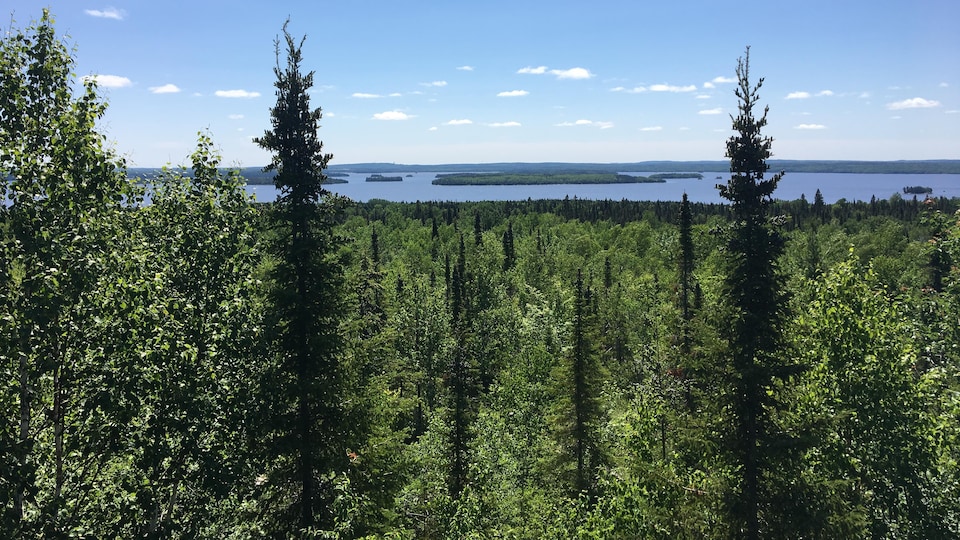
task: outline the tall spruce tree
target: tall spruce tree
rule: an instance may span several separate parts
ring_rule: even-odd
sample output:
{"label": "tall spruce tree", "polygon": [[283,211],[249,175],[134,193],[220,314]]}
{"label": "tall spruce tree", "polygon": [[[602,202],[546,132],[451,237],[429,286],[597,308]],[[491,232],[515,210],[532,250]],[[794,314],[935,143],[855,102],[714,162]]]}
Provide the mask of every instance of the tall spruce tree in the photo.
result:
{"label": "tall spruce tree", "polygon": [[694,256],[694,250],[692,234],[692,219],[688,197],[685,192],[682,197],[679,214],[679,245],[680,249],[679,258],[679,298],[681,313],[681,333],[680,338],[682,354],[686,355],[690,352],[691,331],[690,325],[693,314],[692,305],[695,285],[693,276]]}
{"label": "tall spruce tree", "polygon": [[763,79],[752,85],[750,81],[748,47],[744,58],[738,59],[736,94],[739,112],[732,120],[735,133],[727,142],[726,156],[730,159],[731,176],[727,184],[717,186],[722,197],[730,201],[733,221],[727,243],[727,265],[723,285],[724,310],[727,346],[725,372],[729,382],[725,404],[731,426],[725,442],[735,475],[735,484],[726,502],[732,535],[739,538],[759,539],[776,510],[772,508],[766,478],[778,464],[778,447],[782,448],[772,420],[773,398],[775,382],[784,380],[790,371],[781,357],[782,327],[786,309],[783,283],[777,267],[777,259],[783,248],[781,236],[770,225],[766,211],[783,172],[764,179],[769,167],[766,161],[771,155],[772,138],[761,135],[761,130],[767,123],[768,107],[758,119],[755,115]]}
{"label": "tall spruce tree", "polygon": [[[309,91],[313,84],[314,72],[302,73],[302,47],[305,37],[297,42],[287,30],[289,20],[283,27],[283,39],[276,39],[276,104],[271,110],[272,128],[255,142],[275,155],[266,170],[275,172],[275,185],[280,191],[274,212],[276,266],[272,274],[272,298],[276,341],[277,363],[265,392],[277,396],[270,399],[268,463],[274,463],[268,478],[280,500],[268,501],[271,507],[280,509],[273,524],[279,534],[287,534],[290,524],[298,521],[300,531],[334,526],[333,501],[337,476],[347,468],[351,424],[346,421],[345,376],[342,359],[343,340],[338,328],[345,314],[343,263],[337,254],[343,240],[334,233],[335,221],[345,206],[345,200],[326,191],[324,170],[333,155],[325,154],[317,133],[322,115],[321,108],[311,109]],[[281,66],[281,45],[287,58]]]}

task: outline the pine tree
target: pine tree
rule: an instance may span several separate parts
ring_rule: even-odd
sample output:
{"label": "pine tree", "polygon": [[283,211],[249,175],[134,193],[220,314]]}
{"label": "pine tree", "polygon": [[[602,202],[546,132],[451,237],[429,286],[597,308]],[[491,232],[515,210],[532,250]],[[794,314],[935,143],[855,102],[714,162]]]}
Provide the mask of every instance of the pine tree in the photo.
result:
{"label": "pine tree", "polygon": [[694,284],[693,274],[694,250],[692,235],[692,221],[689,202],[686,192],[682,197],[679,214],[679,242],[680,246],[679,261],[679,279],[681,319],[681,350],[686,356],[690,351],[690,325],[692,317],[692,299]]}
{"label": "pine tree", "polygon": [[[335,494],[334,477],[346,469],[351,428],[346,418],[345,379],[341,358],[343,340],[338,330],[345,313],[343,265],[337,254],[343,240],[334,233],[333,226],[346,201],[323,188],[326,177],[323,172],[333,155],[323,153],[317,133],[322,115],[320,108],[311,109],[309,90],[313,84],[314,72],[302,73],[302,38],[298,44],[287,30],[288,22],[283,26],[283,40],[276,39],[276,104],[271,110],[272,128],[255,142],[275,155],[266,170],[275,172],[275,184],[281,193],[275,207],[274,224],[278,232],[275,250],[277,265],[273,272],[272,298],[278,362],[271,382],[264,392],[277,394],[268,420],[272,447],[267,457],[276,467],[269,480],[279,485],[273,493],[285,493],[287,482],[297,485],[295,498],[271,504],[289,510],[278,515],[275,526],[280,534],[297,518],[300,530],[333,526],[332,500]],[[286,64],[281,66],[281,44],[285,48]]]}
{"label": "pine tree", "polygon": [[731,380],[726,399],[732,425],[726,445],[737,475],[735,491],[727,500],[730,525],[735,536],[750,539],[760,538],[762,530],[761,514],[767,511],[776,512],[767,504],[768,489],[763,483],[768,473],[778,467],[775,448],[780,444],[771,417],[771,409],[776,405],[772,397],[775,382],[786,378],[790,370],[779,356],[782,343],[782,324],[785,314],[784,286],[776,262],[783,246],[780,235],[769,225],[766,213],[782,172],[765,179],[769,166],[766,161],[771,156],[772,138],[761,136],[761,130],[767,123],[767,107],[758,119],[755,114],[763,79],[751,86],[749,75],[749,47],[746,56],[738,60],[736,72],[739,84],[734,92],[739,101],[739,114],[732,118],[735,134],[727,142],[726,156],[730,159],[731,177],[727,184],[717,186],[722,197],[730,201],[733,221],[727,244],[727,265],[722,297],[726,300],[725,322],[728,345],[726,370]]}

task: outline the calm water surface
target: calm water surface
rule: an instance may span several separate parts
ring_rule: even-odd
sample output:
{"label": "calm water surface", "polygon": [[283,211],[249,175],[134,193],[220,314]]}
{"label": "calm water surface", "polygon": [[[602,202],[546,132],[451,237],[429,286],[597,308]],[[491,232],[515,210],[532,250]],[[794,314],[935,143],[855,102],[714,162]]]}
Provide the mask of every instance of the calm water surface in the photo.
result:
{"label": "calm water surface", "polygon": [[[645,200],[680,201],[684,192],[692,202],[716,203],[725,202],[719,197],[716,184],[726,182],[727,174],[717,180],[718,173],[704,173],[704,179],[670,179],[666,183],[644,184],[502,186],[435,186],[430,183],[436,177],[436,173],[414,173],[410,176],[400,173],[383,173],[384,176],[404,176],[403,182],[364,182],[368,174],[352,173],[346,179],[349,183],[331,185],[330,190],[360,202],[378,199],[401,202],[430,201],[471,201],[494,200],[557,199],[566,197],[595,200]],[[818,188],[827,203],[833,203],[840,199],[868,201],[873,197],[885,200],[897,193],[906,198],[914,197],[902,193],[902,187],[918,185],[933,188],[933,196],[960,197],[960,174],[861,174],[839,173],[788,173],[781,180],[775,193],[776,198],[787,200],[799,199],[803,194],[811,203]],[[272,185],[250,185],[247,189],[260,201],[274,201],[278,192]],[[624,171],[625,174],[648,175],[659,171]]]}

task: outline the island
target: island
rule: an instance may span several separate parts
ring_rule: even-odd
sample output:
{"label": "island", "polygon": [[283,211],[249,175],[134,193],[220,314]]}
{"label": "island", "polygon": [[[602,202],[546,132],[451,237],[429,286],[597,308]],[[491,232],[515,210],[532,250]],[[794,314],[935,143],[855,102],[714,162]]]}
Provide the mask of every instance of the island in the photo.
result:
{"label": "island", "polygon": [[658,173],[650,175],[649,178],[656,179],[692,179],[690,178],[701,180],[703,179],[703,173],[685,172],[668,172],[666,173]]}
{"label": "island", "polygon": [[907,186],[903,188],[903,194],[929,194],[933,192],[933,190],[931,187],[919,186]]}
{"label": "island", "polygon": [[613,173],[575,173],[512,174],[506,173],[460,173],[438,174],[432,182],[433,185],[479,185],[540,185],[563,184],[615,184],[638,183],[665,183],[666,179]]}
{"label": "island", "polygon": [[399,182],[404,179],[400,176],[384,176],[380,174],[372,174],[366,178],[366,182]]}

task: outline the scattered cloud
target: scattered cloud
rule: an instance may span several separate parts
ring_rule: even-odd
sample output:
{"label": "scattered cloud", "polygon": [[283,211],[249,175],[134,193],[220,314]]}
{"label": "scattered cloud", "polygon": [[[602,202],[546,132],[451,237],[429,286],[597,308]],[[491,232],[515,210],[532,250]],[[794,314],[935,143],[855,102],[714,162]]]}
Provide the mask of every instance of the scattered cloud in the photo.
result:
{"label": "scattered cloud", "polygon": [[576,67],[565,70],[556,69],[550,70],[550,73],[555,75],[560,79],[588,79],[594,76],[587,69],[579,67]]}
{"label": "scattered cloud", "polygon": [[90,16],[118,20],[122,20],[125,16],[125,11],[111,7],[101,10],[87,9],[83,12]]}
{"label": "scattered cloud", "polygon": [[887,110],[897,110],[921,108],[932,108],[940,106],[940,102],[933,100],[929,100],[918,97],[908,99],[901,101],[889,103],[887,105]]}
{"label": "scattered cloud", "polygon": [[445,125],[453,126],[464,125],[468,125],[473,124],[472,120],[468,119],[454,119],[445,123]]}
{"label": "scattered cloud", "polygon": [[91,80],[95,82],[99,88],[117,88],[128,87],[132,85],[132,81],[128,78],[122,76],[97,74],[95,75],[81,77],[81,81],[84,83]]}
{"label": "scattered cloud", "polygon": [[819,92],[816,95],[820,97],[830,96],[834,96],[835,94],[833,91],[829,90],[823,90]]}
{"label": "scattered cloud", "polygon": [[644,127],[640,128],[640,131],[645,132],[651,132],[662,131],[662,126],[652,126],[648,127]]}
{"label": "scattered cloud", "polygon": [[239,120],[244,118],[244,115],[242,114],[232,114],[228,115],[228,118],[232,120]]}
{"label": "scattered cloud", "polygon": [[447,85],[447,81],[439,80],[441,81],[436,81],[421,83],[422,86],[433,87],[443,87]]}
{"label": "scattered cloud", "polygon": [[821,130],[826,129],[826,126],[821,124],[801,124],[794,127],[794,129],[803,130]]}
{"label": "scattered cloud", "polygon": [[718,76],[711,80],[712,83],[717,84],[733,83],[737,82],[737,79],[732,77]]}
{"label": "scattered cloud", "polygon": [[180,88],[173,84],[167,84],[156,87],[150,87],[149,91],[154,94],[160,94],[177,93],[182,92]]}
{"label": "scattered cloud", "polygon": [[433,127],[428,128],[428,131],[438,131],[439,128],[435,126],[431,126]]}
{"label": "scattered cloud", "polygon": [[872,96],[871,95],[869,92],[863,91],[865,92],[861,92],[858,97],[860,99],[868,99]]}
{"label": "scattered cloud", "polygon": [[697,89],[696,85],[678,86],[663,84],[650,85],[649,90],[655,92],[662,92],[683,93],[696,91]]}
{"label": "scattered cloud", "polygon": [[516,72],[519,74],[544,74],[547,70],[547,66],[532,67],[528,66],[520,69]]}
{"label": "scattered cloud", "polygon": [[394,93],[389,94],[389,97],[401,97],[402,95],[402,94],[398,92],[394,92]]}
{"label": "scattered cloud", "polygon": [[706,94],[697,94],[699,95],[695,96],[695,99],[710,99],[711,97],[710,95]]}
{"label": "scattered cloud", "polygon": [[351,95],[351,97],[361,99],[374,99],[384,97],[379,94],[370,93],[356,92]]}
{"label": "scattered cloud", "polygon": [[414,117],[398,110],[393,110],[374,114],[372,119],[381,120],[387,120],[392,121],[407,120]]}
{"label": "scattered cloud", "polygon": [[634,94],[647,92],[649,90],[643,86],[639,86],[632,88],[627,88],[620,86],[611,89],[612,92],[619,92],[632,93]]}
{"label": "scattered cloud", "polygon": [[706,89],[713,89],[715,88],[715,84],[711,82],[706,82],[703,84],[703,88]]}
{"label": "scattered cloud", "polygon": [[960,110],[949,110],[945,111],[945,114],[956,114],[960,113]]}
{"label": "scattered cloud", "polygon": [[260,96],[260,92],[254,92],[241,89],[234,89],[230,90],[219,90],[215,91],[215,96],[225,98],[255,98]]}
{"label": "scattered cloud", "polygon": [[806,99],[811,97],[811,93],[804,91],[799,91],[795,92],[792,92],[787,95],[785,99]]}
{"label": "scattered cloud", "polygon": [[487,125],[490,127],[496,127],[494,128],[503,127],[520,127],[521,123],[514,121],[509,121],[507,122],[501,122],[491,123]]}
{"label": "scattered cloud", "polygon": [[938,86],[941,88],[948,88],[949,86],[950,85],[946,82],[941,82]]}
{"label": "scattered cloud", "polygon": [[605,129],[612,128],[614,124],[612,122],[602,121],[593,121],[585,119],[581,119],[574,122],[565,122],[555,125],[558,127],[583,126],[593,126],[598,127],[601,129]]}
{"label": "scattered cloud", "polygon": [[719,108],[707,109],[698,111],[699,116],[700,115],[718,115],[723,113],[723,112],[722,108],[717,107]]}
{"label": "scattered cloud", "polygon": [[464,71],[474,71],[474,69],[472,66],[468,65],[464,65],[456,68],[457,70]]}
{"label": "scattered cloud", "polygon": [[529,94],[529,92],[524,90],[513,90],[511,91],[504,91],[497,94],[497,97],[518,97],[525,96]]}

